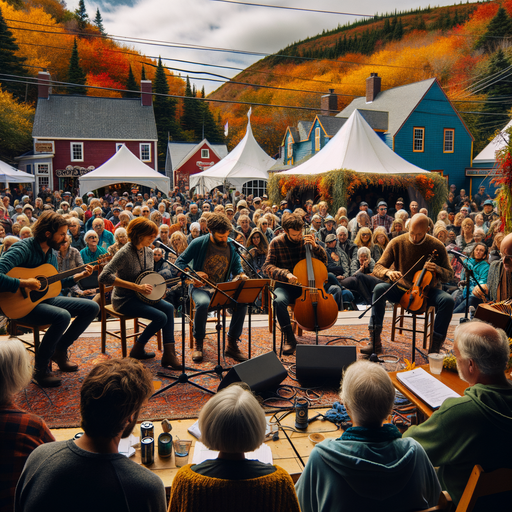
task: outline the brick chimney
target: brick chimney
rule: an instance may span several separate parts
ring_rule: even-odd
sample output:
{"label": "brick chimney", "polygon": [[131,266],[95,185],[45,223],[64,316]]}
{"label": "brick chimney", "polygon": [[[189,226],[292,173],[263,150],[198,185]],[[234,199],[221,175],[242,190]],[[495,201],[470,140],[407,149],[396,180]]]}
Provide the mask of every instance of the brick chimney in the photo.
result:
{"label": "brick chimney", "polygon": [[381,79],[377,73],[371,73],[370,77],[366,78],[366,102],[369,103],[374,101],[374,100],[381,91]]}
{"label": "brick chimney", "polygon": [[152,82],[149,80],[141,80],[141,102],[142,106],[152,106]]}
{"label": "brick chimney", "polygon": [[51,94],[51,85],[50,87],[51,76],[49,72],[45,71],[40,71],[38,74],[38,98],[45,99],[49,99],[49,95]]}
{"label": "brick chimney", "polygon": [[334,94],[334,89],[329,89],[329,94],[321,96],[321,114],[325,116],[334,116],[338,111],[338,98],[336,94]]}

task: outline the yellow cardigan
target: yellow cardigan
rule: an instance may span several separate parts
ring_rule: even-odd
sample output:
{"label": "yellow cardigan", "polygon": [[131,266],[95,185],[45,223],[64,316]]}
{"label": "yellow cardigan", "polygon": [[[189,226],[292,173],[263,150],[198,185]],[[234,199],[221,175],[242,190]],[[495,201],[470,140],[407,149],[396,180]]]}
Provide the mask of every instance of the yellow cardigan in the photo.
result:
{"label": "yellow cardigan", "polygon": [[300,512],[300,509],[293,482],[289,474],[277,465],[274,473],[256,478],[244,480],[227,480],[202,476],[192,471],[190,464],[180,469],[173,482],[168,512],[232,512],[236,511],[251,512]]}

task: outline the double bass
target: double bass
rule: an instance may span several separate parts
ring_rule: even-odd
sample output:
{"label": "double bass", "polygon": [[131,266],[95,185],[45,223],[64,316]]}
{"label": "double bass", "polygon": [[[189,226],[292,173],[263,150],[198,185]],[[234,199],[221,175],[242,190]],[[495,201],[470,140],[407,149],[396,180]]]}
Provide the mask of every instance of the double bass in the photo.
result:
{"label": "double bass", "polygon": [[306,258],[298,262],[293,270],[293,274],[297,277],[300,284],[304,286],[301,296],[296,300],[294,308],[295,318],[298,324],[303,330],[316,332],[328,329],[334,325],[338,317],[338,306],[332,295],[325,292],[324,285],[328,280],[328,272],[326,267],[320,260],[313,258],[312,253],[311,244],[305,243],[306,254]]}

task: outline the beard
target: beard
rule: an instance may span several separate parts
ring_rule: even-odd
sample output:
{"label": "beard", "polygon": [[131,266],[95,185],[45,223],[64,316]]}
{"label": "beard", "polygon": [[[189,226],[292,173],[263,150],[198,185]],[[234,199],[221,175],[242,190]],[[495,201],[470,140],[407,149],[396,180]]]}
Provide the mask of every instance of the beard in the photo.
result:
{"label": "beard", "polygon": [[130,435],[133,431],[138,420],[138,411],[137,414],[135,414],[134,418],[125,428],[122,433],[121,438],[124,439],[130,436]]}
{"label": "beard", "polygon": [[53,234],[47,241],[47,245],[52,249],[59,251],[61,246],[65,243],[65,241],[59,242],[55,242],[57,241],[53,240]]}

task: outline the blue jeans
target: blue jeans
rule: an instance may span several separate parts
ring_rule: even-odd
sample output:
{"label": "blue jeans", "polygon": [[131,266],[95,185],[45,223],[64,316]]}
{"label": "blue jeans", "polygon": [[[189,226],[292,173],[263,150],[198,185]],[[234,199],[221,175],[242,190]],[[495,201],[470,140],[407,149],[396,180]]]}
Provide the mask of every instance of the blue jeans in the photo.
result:
{"label": "blue jeans", "polygon": [[[434,325],[434,334],[445,337],[451,320],[454,307],[454,300],[448,293],[436,288],[431,288],[428,293],[427,306],[435,306],[436,310]],[[396,286],[388,292],[384,298],[374,305],[369,325],[370,326],[382,327],[385,310],[386,299],[393,303],[399,303],[401,298],[406,293]],[[373,297],[373,302],[391,287],[392,283],[380,283],[374,288]]]}
{"label": "blue jeans", "polygon": [[285,284],[277,283],[274,290],[275,296],[274,306],[276,311],[276,315],[281,328],[284,328],[290,325],[290,319],[287,308],[289,304],[294,304],[297,298],[301,297],[302,291],[301,287],[288,286]]}
{"label": "blue jeans", "polygon": [[[191,286],[190,293],[195,305],[193,335],[196,340],[203,340],[206,332],[206,325],[208,313],[208,308],[213,293],[207,291],[203,288],[198,288]],[[228,335],[231,338],[237,340],[240,336],[242,334],[244,321],[247,310],[247,306],[238,305],[234,311],[231,320]]]}
{"label": "blue jeans", "polygon": [[[466,302],[466,298],[461,293],[455,302],[455,306],[454,313],[465,313]],[[474,295],[470,293],[469,299],[469,303],[468,307],[472,306],[476,309],[483,301]]]}
{"label": "blue jeans", "polygon": [[163,344],[170,344],[174,343],[174,306],[168,302],[161,300],[157,303],[153,305],[147,304],[139,299],[137,296],[134,296],[118,309],[119,312],[128,316],[145,318],[151,321],[146,328],[137,338],[137,343],[146,344],[152,336],[153,336],[160,330],[162,330],[163,336]]}
{"label": "blue jeans", "polygon": [[[58,296],[39,303],[30,313],[19,321],[33,325],[43,325],[50,324],[49,328],[42,339],[35,358],[35,368],[40,371],[44,370],[49,364],[51,358],[56,350],[66,351],[90,324],[99,313],[100,309],[98,304],[86,299]],[[76,318],[70,326],[70,320],[74,317]]]}

